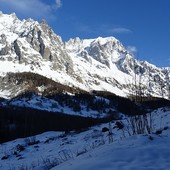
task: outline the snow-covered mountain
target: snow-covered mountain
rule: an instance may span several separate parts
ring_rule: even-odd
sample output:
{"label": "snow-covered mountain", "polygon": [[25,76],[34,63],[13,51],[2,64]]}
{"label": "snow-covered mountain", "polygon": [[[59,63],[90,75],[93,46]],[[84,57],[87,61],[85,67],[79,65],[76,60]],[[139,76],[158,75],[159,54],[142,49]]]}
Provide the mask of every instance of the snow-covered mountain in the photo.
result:
{"label": "snow-covered mountain", "polygon": [[138,87],[142,88],[142,92],[146,95],[150,95],[167,97],[168,93],[169,83],[168,85],[169,77],[169,68],[159,68],[145,61],[139,61],[135,59],[133,55],[129,53],[123,45],[118,40],[113,37],[104,38],[99,37],[95,39],[82,40],[78,38],[69,40],[65,45],[66,50],[69,55],[74,59],[75,63],[80,63],[75,69],[83,75],[83,79],[90,88],[93,89],[104,90],[113,92],[119,95],[126,96],[129,94],[133,94],[133,91],[138,90]]}
{"label": "snow-covered mountain", "polygon": [[[170,68],[159,68],[145,61],[137,61],[131,53],[122,45],[120,41],[113,37],[109,37],[103,38],[99,37],[95,39],[86,39],[82,40],[78,38],[71,39],[67,42],[63,42],[60,36],[56,35],[44,20],[40,23],[31,19],[23,20],[19,20],[15,14],[7,15],[0,12],[0,19],[0,78],[1,82],[0,87],[0,97],[9,98],[13,97],[28,89],[26,85],[24,85],[16,80],[10,81],[9,77],[9,73],[28,72],[39,74],[67,86],[73,87],[77,87],[86,91],[100,90],[101,91],[108,91],[120,96],[128,96],[139,92],[147,96],[150,95],[167,98],[169,97],[169,82]],[[38,91],[41,93],[42,89]]]}

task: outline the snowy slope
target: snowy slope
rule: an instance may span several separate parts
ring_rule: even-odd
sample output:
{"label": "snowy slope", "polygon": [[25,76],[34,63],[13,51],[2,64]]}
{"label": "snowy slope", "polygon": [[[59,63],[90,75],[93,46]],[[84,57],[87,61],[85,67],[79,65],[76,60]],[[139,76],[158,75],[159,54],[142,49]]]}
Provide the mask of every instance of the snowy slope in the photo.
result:
{"label": "snowy slope", "polygon": [[108,170],[112,169],[117,170],[133,170],[131,169],[137,170],[135,169],[143,170],[147,169],[158,170],[168,170],[170,165],[169,159],[170,160],[169,152],[170,152],[169,142],[167,137],[156,137],[155,136],[154,141],[150,141],[147,136],[140,136],[132,138],[131,138],[127,140],[123,140],[115,143],[111,145],[105,145],[97,150],[95,150],[89,153],[83,155],[79,157],[75,160],[71,160],[66,163],[59,166],[55,168],[52,168],[52,170],[58,170],[56,169],[65,170],[80,170],[78,169],[86,170],[93,169],[104,170]]}
{"label": "snowy slope", "polygon": [[[133,55],[128,52],[126,48],[122,45],[120,41],[113,37],[108,37],[104,38],[100,37],[93,39],[85,39],[81,40],[80,38],[71,39],[67,42],[63,42],[60,36],[56,35],[44,20],[40,23],[31,19],[19,20],[15,14],[8,15],[1,13],[0,18],[0,74],[3,84],[3,78],[10,72],[31,72],[40,74],[63,84],[70,86],[78,87],[87,91],[99,90],[104,91],[108,91],[116,94],[117,95],[126,97],[135,93],[136,89],[136,84],[139,85],[143,95],[147,96],[151,95],[159,97],[169,98],[169,82],[170,68],[158,68],[155,66],[146,62],[136,60]],[[0,84],[0,97],[11,98],[14,94],[10,90],[10,89]],[[21,87],[16,95],[23,91]]]}
{"label": "snowy slope", "polygon": [[[102,132],[102,127],[109,127],[109,125],[105,124],[91,128],[83,132],[71,132],[67,134],[63,132],[49,132],[39,135],[22,139],[17,139],[0,145],[0,167],[2,170],[21,169],[28,169],[41,170],[54,168],[52,170],[59,169],[67,170],[75,169],[73,170],[80,169],[84,170],[91,169],[100,169],[102,170],[113,169],[117,170],[122,169],[126,169],[130,170],[135,169],[150,169],[159,170],[161,169],[168,170],[170,163],[170,154],[169,156],[170,148],[170,111],[167,107],[166,109],[159,109],[152,112],[154,125],[154,132],[160,129],[166,129],[159,135],[154,134],[148,135],[141,135],[129,136],[126,129],[120,130],[116,128],[112,129],[113,135],[113,142],[109,142],[108,132]],[[115,122],[111,122],[111,128],[115,127]],[[128,126],[126,119],[123,119],[125,126]]]}

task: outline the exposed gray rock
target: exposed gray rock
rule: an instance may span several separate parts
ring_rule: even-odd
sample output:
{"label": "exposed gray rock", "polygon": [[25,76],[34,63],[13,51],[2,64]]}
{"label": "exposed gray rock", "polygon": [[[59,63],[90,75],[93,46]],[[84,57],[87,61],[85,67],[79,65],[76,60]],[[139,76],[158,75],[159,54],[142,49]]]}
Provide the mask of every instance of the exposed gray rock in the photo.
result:
{"label": "exposed gray rock", "polygon": [[36,26],[31,32],[31,33],[27,35],[27,41],[32,45],[35,50],[39,52],[40,50],[40,43],[38,37],[38,29]]}
{"label": "exposed gray rock", "polygon": [[4,45],[8,42],[6,40],[7,38],[5,34],[1,34],[0,37],[0,43]]}
{"label": "exposed gray rock", "polygon": [[5,47],[0,50],[0,55],[5,55],[9,54],[10,47],[7,45]]}
{"label": "exposed gray rock", "polygon": [[19,44],[18,40],[15,40],[14,43],[14,49],[17,56],[18,56],[18,60],[21,61],[22,56],[20,48],[21,45]]}

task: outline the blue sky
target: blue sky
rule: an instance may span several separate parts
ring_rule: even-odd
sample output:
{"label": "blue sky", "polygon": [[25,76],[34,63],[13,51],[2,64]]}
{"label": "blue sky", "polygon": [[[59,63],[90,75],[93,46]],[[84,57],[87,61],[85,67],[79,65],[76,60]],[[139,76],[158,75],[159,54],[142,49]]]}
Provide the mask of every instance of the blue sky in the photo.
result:
{"label": "blue sky", "polygon": [[125,46],[135,54],[136,58],[142,60],[146,60],[158,66],[170,66],[170,0],[21,0],[0,0],[0,10],[4,13],[10,13],[15,12],[19,19],[28,18],[32,18],[39,21],[44,18],[48,21],[47,22],[57,34],[61,36],[64,41],[66,41],[70,38],[78,37],[83,38],[89,38],[113,36],[120,40],[123,44]]}

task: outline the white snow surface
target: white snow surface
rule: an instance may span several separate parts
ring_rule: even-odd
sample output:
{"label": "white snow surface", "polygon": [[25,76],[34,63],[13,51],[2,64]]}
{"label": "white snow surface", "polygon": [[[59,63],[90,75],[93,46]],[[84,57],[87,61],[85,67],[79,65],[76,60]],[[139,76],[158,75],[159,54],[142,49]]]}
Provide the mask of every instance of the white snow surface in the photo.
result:
{"label": "white snow surface", "polygon": [[[113,129],[113,142],[109,144],[108,132],[103,132],[101,131],[103,127],[108,127],[108,124],[92,127],[86,131],[77,133],[73,132],[66,134],[62,132],[47,132],[33,137],[20,139],[4,143],[0,145],[0,158],[8,155],[7,159],[0,160],[0,169],[4,170],[19,169],[26,169],[43,170],[47,169],[58,170],[87,170],[91,169],[104,170],[108,170],[112,169],[117,170],[137,170],[135,169],[144,170],[169,170],[170,164],[170,108],[159,109],[152,112],[155,131],[167,127],[167,130],[164,130],[162,134],[158,135],[154,134],[148,135],[142,135],[128,136],[128,132],[121,130]],[[18,144],[24,146],[25,150],[21,151],[18,156],[14,154]],[[32,141],[39,141],[39,143],[32,145],[27,145],[29,140]],[[114,128],[115,122],[111,122],[111,126]],[[122,120],[126,126],[126,120]],[[148,139],[152,137],[152,140]]]}
{"label": "white snow surface", "polygon": [[128,139],[124,140],[117,142],[111,145],[105,145],[98,149],[90,152],[79,157],[75,160],[66,162],[68,163],[62,164],[58,167],[51,169],[54,170],[58,170],[56,169],[65,170],[80,170],[78,169],[87,170],[93,169],[100,170],[108,170],[112,169],[117,170],[137,170],[135,169],[142,170],[165,170],[169,169],[170,163],[170,158],[169,154],[170,150],[170,142],[166,140],[168,139],[163,137],[160,140],[160,137],[156,137],[154,140],[156,141],[149,141],[147,137],[145,136],[140,136],[136,137],[133,137],[127,140]]}

